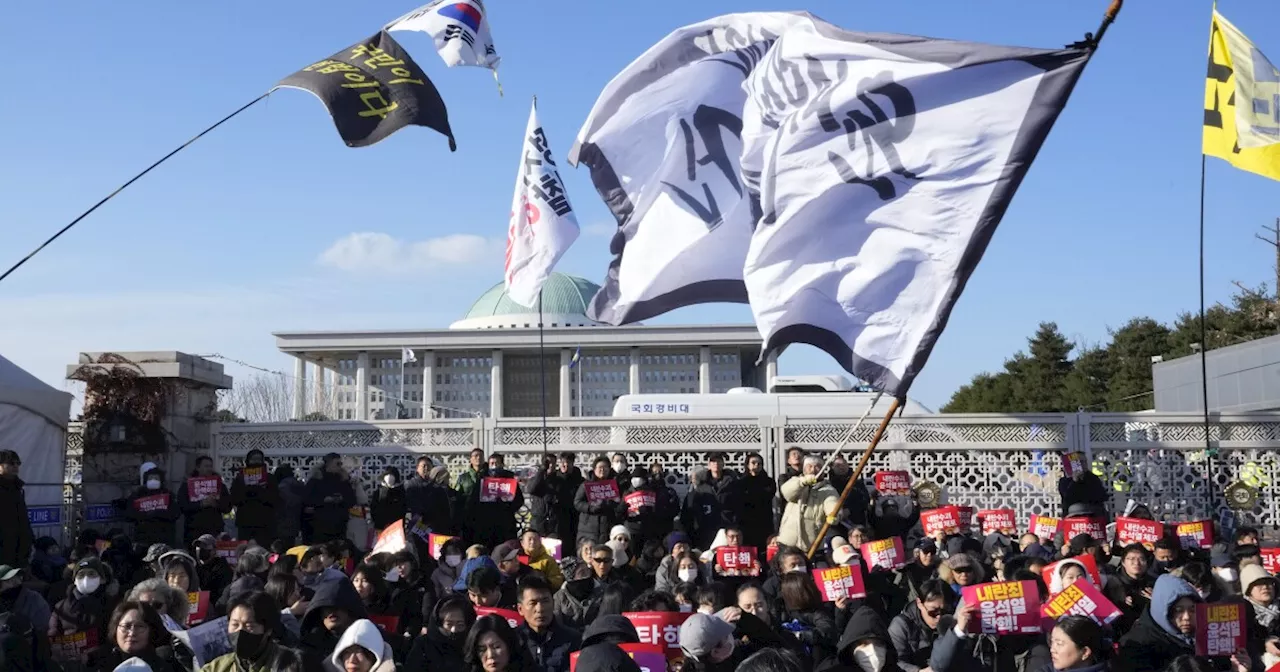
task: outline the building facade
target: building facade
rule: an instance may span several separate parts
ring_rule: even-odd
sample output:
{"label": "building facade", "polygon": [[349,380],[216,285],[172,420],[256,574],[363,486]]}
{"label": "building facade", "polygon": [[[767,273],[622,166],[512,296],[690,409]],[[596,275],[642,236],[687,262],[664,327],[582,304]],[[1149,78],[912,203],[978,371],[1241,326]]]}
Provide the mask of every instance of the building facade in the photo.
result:
{"label": "building facade", "polygon": [[483,294],[460,320],[445,329],[339,332],[276,332],[277,348],[295,358],[294,418],[316,413],[333,420],[364,420],[435,417],[542,417],[570,417],[611,415],[616,397],[631,393],[717,393],[744,386],[765,388],[770,377],[777,374],[776,357],[757,365],[761,342],[754,325],[607,326],[586,318],[586,307],[599,287],[583,279],[556,273],[544,284],[541,336],[538,327],[539,312],[510,301],[500,283]]}
{"label": "building facade", "polygon": [[[1272,336],[1214,349],[1206,353],[1204,367],[1207,371],[1209,408],[1210,412],[1241,413],[1280,410],[1280,336]],[[1154,408],[1157,412],[1204,412],[1204,396],[1201,357],[1199,353],[1166,361],[1156,361],[1152,364]]]}

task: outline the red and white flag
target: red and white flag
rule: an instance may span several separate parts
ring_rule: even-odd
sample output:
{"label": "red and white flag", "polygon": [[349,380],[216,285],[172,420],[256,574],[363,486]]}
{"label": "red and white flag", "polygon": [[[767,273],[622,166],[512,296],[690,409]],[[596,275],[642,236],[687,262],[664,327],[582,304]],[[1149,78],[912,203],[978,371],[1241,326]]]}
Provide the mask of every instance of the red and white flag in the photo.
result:
{"label": "red and white flag", "polygon": [[532,107],[523,143],[511,212],[507,239],[504,276],[507,293],[512,300],[526,307],[534,307],[544,283],[563,254],[579,236],[580,230],[552,155],[546,135],[538,120],[535,101]]}

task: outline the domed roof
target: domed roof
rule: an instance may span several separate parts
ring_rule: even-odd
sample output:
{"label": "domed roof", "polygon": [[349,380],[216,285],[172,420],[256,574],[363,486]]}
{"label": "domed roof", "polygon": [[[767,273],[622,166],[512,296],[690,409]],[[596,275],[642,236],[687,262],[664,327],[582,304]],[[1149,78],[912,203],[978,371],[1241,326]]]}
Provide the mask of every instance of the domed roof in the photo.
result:
{"label": "domed roof", "polygon": [[[554,316],[577,316],[585,323],[594,324],[584,316],[589,303],[600,287],[594,283],[582,278],[553,272],[542,286],[542,312],[545,319]],[[510,299],[506,292],[504,283],[497,283],[476,300],[463,318],[453,326],[461,326],[473,320],[492,322],[491,318],[509,315],[538,315],[537,303],[532,307],[525,307]]]}

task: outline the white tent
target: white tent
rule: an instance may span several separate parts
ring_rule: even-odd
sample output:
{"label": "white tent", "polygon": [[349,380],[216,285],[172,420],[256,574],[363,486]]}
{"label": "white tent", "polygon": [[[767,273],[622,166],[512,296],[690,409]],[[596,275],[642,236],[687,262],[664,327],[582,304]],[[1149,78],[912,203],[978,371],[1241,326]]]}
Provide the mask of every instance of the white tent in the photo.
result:
{"label": "white tent", "polygon": [[[0,449],[14,450],[22,458],[21,477],[27,484],[26,497],[28,507],[61,507],[64,476],[65,447],[72,395],[49,386],[0,355]],[[48,516],[54,512],[47,509],[43,513]],[[38,528],[35,535],[40,536],[41,532]]]}

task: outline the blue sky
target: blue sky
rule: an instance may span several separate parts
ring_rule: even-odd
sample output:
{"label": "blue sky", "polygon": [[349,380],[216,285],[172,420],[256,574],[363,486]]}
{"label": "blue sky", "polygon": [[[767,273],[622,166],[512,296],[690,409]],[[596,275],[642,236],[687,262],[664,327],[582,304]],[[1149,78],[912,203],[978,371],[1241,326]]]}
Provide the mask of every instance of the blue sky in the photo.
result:
{"label": "blue sky", "polygon": [[[532,94],[557,156],[563,158],[601,88],[631,60],[674,28],[731,11],[805,9],[842,27],[1041,47],[1062,46],[1097,26],[1107,0],[1032,2],[1012,0],[915,0],[908,2],[668,0],[519,2],[489,0],[505,95],[502,99],[486,70],[444,67],[425,34],[396,35],[432,77],[448,104],[460,150],[450,155],[444,138],[426,129],[410,128],[371,148],[346,149],[320,103],[303,92],[283,91],[213,133],[122,194],[0,285],[0,353],[61,388],[64,366],[80,351],[170,349],[224,355],[270,368],[289,369],[269,333],[276,330],[440,327],[457,318],[484,289],[501,279],[502,248],[518,152]],[[1056,321],[1071,339],[1094,343],[1135,314],[1167,320],[1196,306],[1199,141],[1210,2],[1129,0],[1034,165],[911,395],[935,408],[978,371],[998,369],[1043,319]],[[194,3],[150,0],[80,2],[26,2],[7,8],[0,36],[21,62],[0,114],[0,266],[7,266],[135,172],[296,69],[376,32],[382,24],[415,7],[413,0]],[[1272,251],[1252,236],[1280,213],[1267,205],[1280,186],[1209,161],[1208,291],[1211,301],[1228,299],[1234,279],[1251,284],[1271,278]],[[599,281],[606,270],[611,219],[585,172],[561,167],[585,233],[559,269]],[[1219,8],[1275,60],[1280,57],[1280,9],[1262,0],[1227,0]],[[748,322],[745,305],[680,310],[655,322]],[[783,357],[784,374],[837,372],[838,367],[818,351],[799,347]],[[361,247],[350,244],[357,233],[380,234]]]}

